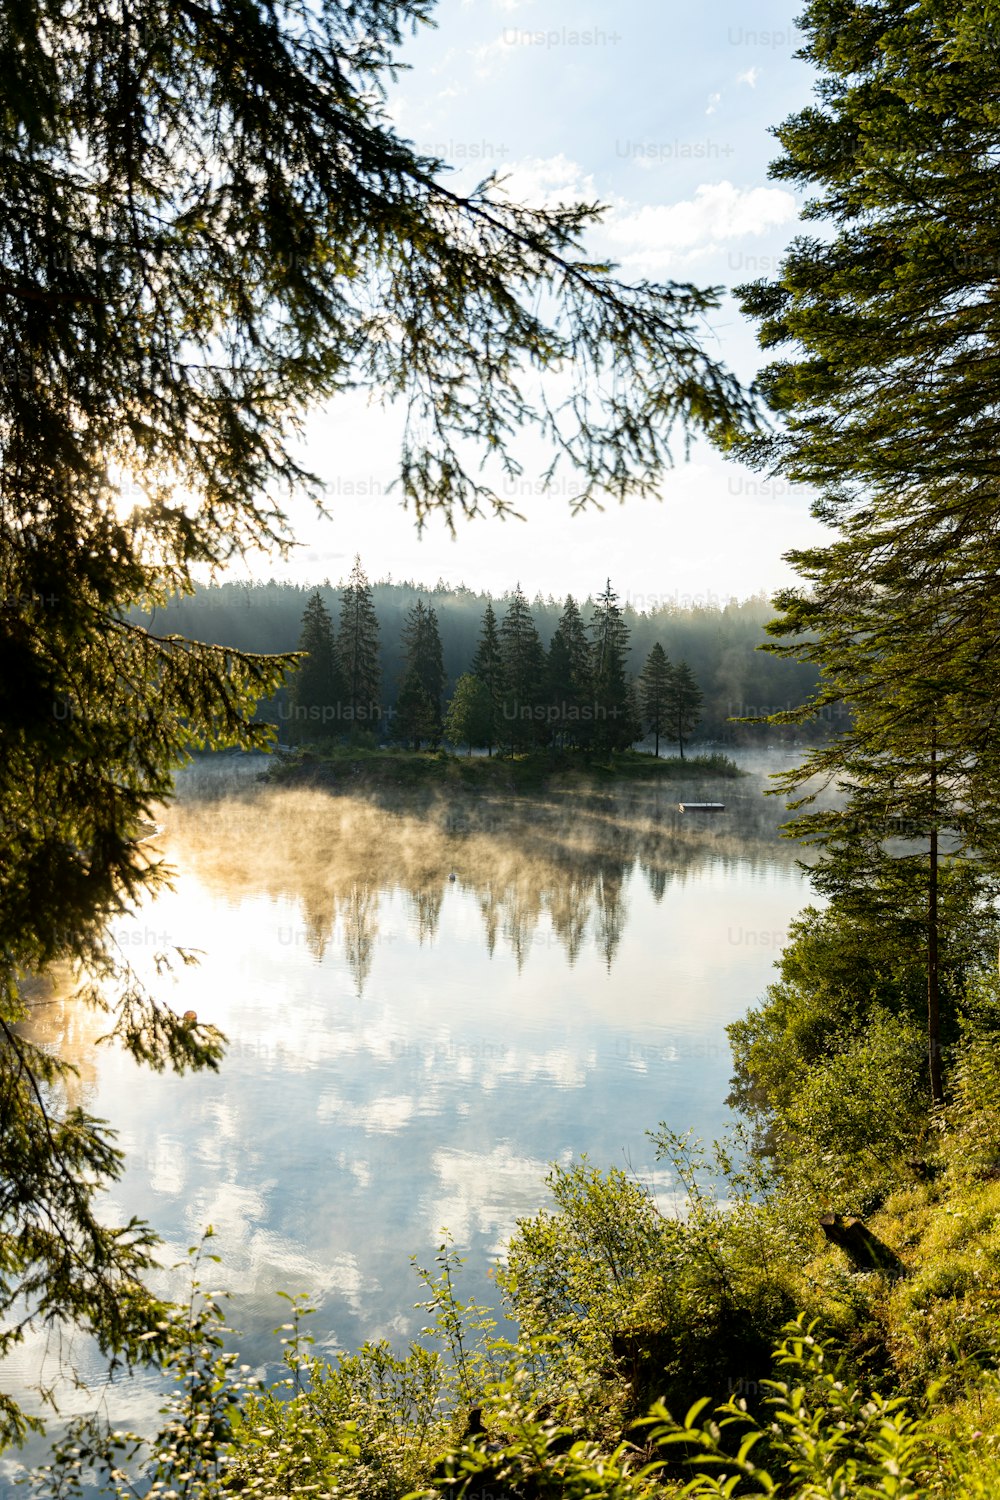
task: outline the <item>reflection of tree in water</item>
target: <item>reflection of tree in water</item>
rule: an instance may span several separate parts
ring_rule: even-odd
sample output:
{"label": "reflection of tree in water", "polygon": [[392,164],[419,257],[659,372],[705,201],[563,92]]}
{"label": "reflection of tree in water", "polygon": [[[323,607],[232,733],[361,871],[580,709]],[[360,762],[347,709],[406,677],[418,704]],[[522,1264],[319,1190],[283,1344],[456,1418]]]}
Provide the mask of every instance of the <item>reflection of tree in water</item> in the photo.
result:
{"label": "reflection of tree in water", "polygon": [[626,869],[614,870],[609,868],[602,872],[597,883],[596,900],[596,940],[599,951],[603,954],[608,970],[611,970],[615,955],[624,933],[626,918],[624,895],[627,873]]}
{"label": "reflection of tree in water", "polygon": [[[662,902],[672,881],[684,882],[711,863],[762,870],[777,863],[791,867],[801,851],[777,838],[784,812],[779,802],[762,797],[762,777],[742,781],[614,790],[567,789],[532,798],[481,796],[445,801],[428,794],[350,796],[318,790],[262,788],[231,795],[182,797],[165,812],[168,858],[231,897],[265,892],[297,901],[309,951],[322,960],[339,921],[339,937],[360,994],[371,972],[377,943],[380,892],[399,890],[406,894],[421,942],[434,942],[451,873],[478,900],[484,940],[491,956],[500,942],[522,966],[544,922],[571,964],[590,937],[611,968],[628,922],[630,875],[638,865],[655,899]],[[726,812],[715,817],[679,812],[679,800],[725,801]]]}
{"label": "reflection of tree in water", "polygon": [[479,905],[483,921],[484,935],[488,953],[492,959],[494,953],[501,921],[501,909],[497,894],[492,884],[488,882],[484,890],[478,893]]}
{"label": "reflection of tree in water", "polygon": [[650,890],[657,904],[661,903],[667,887],[668,882],[671,878],[671,873],[661,866],[642,863],[642,869]]}
{"label": "reflection of tree in water", "polygon": [[432,943],[437,934],[444,894],[443,884],[425,886],[408,892],[411,905],[416,921],[417,936],[420,944]]}
{"label": "reflection of tree in water", "polygon": [[363,993],[364,986],[371,972],[378,933],[379,902],[377,890],[369,884],[355,883],[339,908],[345,957],[352,971],[359,996]]}
{"label": "reflection of tree in water", "polygon": [[548,909],[553,931],[561,943],[570,963],[575,963],[584,943],[591,913],[592,882],[571,872],[566,881],[554,887],[548,897]]}

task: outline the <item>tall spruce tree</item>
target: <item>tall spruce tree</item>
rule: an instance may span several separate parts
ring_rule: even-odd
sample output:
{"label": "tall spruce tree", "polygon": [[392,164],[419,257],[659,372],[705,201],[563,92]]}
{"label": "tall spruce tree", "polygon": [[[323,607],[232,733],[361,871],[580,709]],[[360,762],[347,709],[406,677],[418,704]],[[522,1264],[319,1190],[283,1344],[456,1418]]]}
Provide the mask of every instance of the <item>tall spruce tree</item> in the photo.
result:
{"label": "tall spruce tree", "polygon": [[518,583],[509,599],[503,620],[499,628],[503,692],[502,742],[513,754],[531,747],[541,738],[544,720],[542,698],[545,662],[545,653],[524,593]]}
{"label": "tall spruce tree", "polygon": [[[803,764],[778,779],[798,814],[792,831],[824,849],[825,861],[813,874],[820,889],[832,886],[843,901],[849,877],[857,888],[853,899],[880,906],[889,891],[899,911],[921,892],[924,905],[923,944],[926,960],[929,1083],[934,1102],[944,1099],[942,1060],[945,1035],[955,1018],[941,1015],[941,970],[946,958],[939,897],[946,864],[972,863],[965,884],[985,886],[1000,846],[1000,813],[996,801],[995,703],[987,701],[967,653],[983,649],[967,637],[950,583],[952,567],[965,565],[947,550],[916,570],[912,547],[902,569],[898,548],[877,549],[868,535],[844,538],[799,566],[814,583],[809,595],[783,594],[784,615],[769,628],[782,643],[770,647],[776,653],[821,663],[824,674],[818,693],[799,709],[780,716],[783,722],[801,723],[835,706],[844,726],[832,742],[811,752]],[[817,788],[833,781],[846,796],[841,807],[812,811]],[[912,891],[906,904],[898,896],[900,876],[886,872],[890,863],[899,864]]]}
{"label": "tall spruce tree", "polygon": [[341,731],[340,717],[343,694],[343,680],[340,672],[331,617],[324,603],[321,592],[318,588],[310,596],[304,611],[298,650],[306,655],[292,678],[289,690],[292,738],[298,743],[330,738]]}
{"label": "tall spruce tree", "polygon": [[686,662],[680,661],[673,666],[670,673],[666,716],[672,738],[676,740],[682,760],[685,744],[700,721],[703,702],[703,696],[694,674]]}
{"label": "tall spruce tree", "polygon": [[639,711],[644,730],[654,736],[654,753],[658,758],[660,738],[668,732],[672,682],[672,667],[660,643],[656,642],[650,651],[639,678]]}
{"label": "tall spruce tree", "polygon": [[352,733],[359,729],[378,730],[381,718],[380,690],[381,672],[379,645],[379,625],[373,602],[372,590],[359,558],[356,554],[350,576],[341,596],[336,647],[338,665],[342,684],[342,717]]}
{"label": "tall spruce tree", "polygon": [[604,591],[598,596],[590,625],[591,639],[591,675],[594,713],[593,744],[600,751],[623,750],[633,743],[639,731],[635,723],[626,665],[630,632],[618,603],[618,597],[608,580]]}
{"label": "tall spruce tree", "polygon": [[564,607],[546,655],[545,684],[546,723],[550,734],[558,745],[579,747],[589,741],[591,722],[588,716],[592,696],[590,643],[576,602],[571,595],[566,598]]}
{"label": "tall spruce tree", "polygon": [[495,614],[491,602],[487,602],[475,653],[470,668],[471,674],[484,684],[488,692],[490,704],[490,716],[486,744],[488,754],[492,754],[493,747],[500,742],[504,697],[503,663],[500,638]]}
{"label": "tall spruce tree", "polygon": [[407,613],[403,636],[405,666],[397,702],[395,735],[404,742],[412,742],[414,749],[419,750],[425,741],[433,748],[440,744],[442,733],[442,699],[445,683],[442,648],[436,613],[433,608],[418,600]]}
{"label": "tall spruce tree", "polygon": [[827,221],[828,234],[796,240],[776,279],[743,289],[744,307],[760,321],[761,343],[788,351],[762,373],[761,388],[782,421],[749,451],[771,469],[817,486],[816,514],[840,531],[830,546],[790,554],[810,590],[789,589],[778,596],[777,649],[820,665],[823,687],[794,720],[837,711],[845,726],[822,761],[815,758],[783,780],[786,791],[808,801],[807,780],[816,773],[843,786],[849,801],[837,820],[810,814],[793,826],[824,846],[829,864],[817,877],[843,882],[852,869],[859,899],[874,899],[891,829],[903,826],[919,832],[918,847],[895,851],[924,895],[929,1072],[933,1098],[942,1098],[939,889],[941,832],[959,854],[995,867],[1000,844],[993,789],[1000,764],[995,705],[1000,697],[1000,603],[995,592],[997,499],[1000,495],[1000,368],[990,355],[1000,303],[996,241],[1000,123],[992,105],[1000,42],[991,7],[926,3],[845,8],[827,1],[808,5],[802,19],[808,57],[820,69],[820,107],[802,110],[776,132],[785,151],[771,171],[810,190],[810,218]]}

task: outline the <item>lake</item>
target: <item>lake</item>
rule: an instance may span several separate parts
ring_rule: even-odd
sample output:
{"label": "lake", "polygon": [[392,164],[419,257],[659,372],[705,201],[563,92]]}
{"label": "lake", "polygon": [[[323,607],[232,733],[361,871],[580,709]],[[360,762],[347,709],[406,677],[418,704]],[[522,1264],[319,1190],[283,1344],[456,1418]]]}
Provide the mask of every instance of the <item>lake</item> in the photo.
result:
{"label": "lake", "polygon": [[[661,1122],[712,1139],[726,1127],[730,1058],[724,1027],[762,996],[791,920],[809,898],[796,847],[778,836],[784,806],[763,794],[767,773],[795,756],[742,754],[746,778],[448,803],[432,795],[362,797],[260,785],[254,762],[212,761],[187,774],[154,845],[177,871],[176,886],[113,931],[137,969],[152,974],[154,954],[174,945],[200,950],[200,961],[164,981],[176,1010],[191,1009],[226,1032],[229,1048],[218,1075],[154,1076],[109,1047],[92,1047],[102,1022],[57,995],[34,1008],[31,1032],[77,1063],[76,1098],[116,1127],[129,1164],[108,1212],[146,1217],[165,1240],[164,1261],[173,1263],[210,1223],[241,1349],[255,1366],[275,1357],[271,1329],[285,1318],[275,1291],[310,1291],[318,1314],[310,1322],[320,1350],[346,1348],[380,1335],[402,1344],[423,1324],[410,1255],[429,1265],[446,1227],[468,1259],[462,1292],[490,1301],[489,1272],[518,1218],[545,1206],[547,1165],[588,1155],[595,1164],[629,1166],[667,1197],[673,1190],[645,1133]],[[43,1356],[34,1339],[7,1367],[8,1384],[31,1384]],[[123,1419],[152,1389],[142,1379],[112,1398]],[[684,799],[723,801],[722,814],[681,813]],[[165,1273],[163,1287],[180,1292],[183,1283]]]}

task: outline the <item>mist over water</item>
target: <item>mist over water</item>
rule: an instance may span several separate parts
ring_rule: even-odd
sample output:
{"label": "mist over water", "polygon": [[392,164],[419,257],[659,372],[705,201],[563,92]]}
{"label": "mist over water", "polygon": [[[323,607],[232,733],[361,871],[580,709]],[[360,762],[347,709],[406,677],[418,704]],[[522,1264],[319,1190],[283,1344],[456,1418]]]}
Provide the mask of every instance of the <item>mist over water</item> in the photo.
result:
{"label": "mist over water", "polygon": [[[159,980],[174,1005],[222,1028],[230,1042],[219,1074],[178,1078],[145,1073],[112,1047],[92,1047],[107,1023],[57,995],[36,1006],[32,1032],[78,1064],[74,1099],[117,1128],[128,1166],[107,1211],[147,1218],[164,1238],[167,1266],[213,1224],[217,1284],[232,1291],[231,1315],[245,1356],[254,1364],[275,1358],[276,1290],[311,1292],[318,1310],[311,1327],[321,1349],[347,1348],[380,1335],[402,1344],[426,1322],[408,1257],[429,1265],[446,1226],[469,1259],[462,1293],[491,1301],[489,1272],[518,1218],[545,1206],[547,1164],[588,1154],[597,1165],[629,1164],[671,1200],[645,1132],[661,1121],[712,1138],[724,1129],[730,1062],[724,1027],[763,994],[790,920],[809,898],[797,848],[777,835],[784,808],[763,794],[767,762],[758,757],[746,779],[513,797],[356,796],[261,785],[252,763],[212,762],[182,778],[179,800],[164,811],[156,847],[176,872],[176,883],[114,934],[137,969],[154,976],[156,954],[175,945],[200,950],[200,962]],[[18,1379],[33,1380],[40,1355],[34,1340],[17,1358]],[[719,815],[680,813],[683,799],[724,801]],[[184,1278],[165,1274],[163,1289],[182,1292]]]}

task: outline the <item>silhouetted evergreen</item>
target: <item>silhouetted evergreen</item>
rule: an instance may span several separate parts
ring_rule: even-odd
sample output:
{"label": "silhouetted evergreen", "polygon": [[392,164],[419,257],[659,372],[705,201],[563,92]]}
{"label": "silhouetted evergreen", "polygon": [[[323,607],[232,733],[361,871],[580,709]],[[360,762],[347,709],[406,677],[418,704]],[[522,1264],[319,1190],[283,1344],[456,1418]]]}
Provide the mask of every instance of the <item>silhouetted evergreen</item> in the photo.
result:
{"label": "silhouetted evergreen", "polygon": [[700,721],[703,696],[694,675],[687,663],[681,661],[673,667],[670,677],[667,717],[672,737],[677,741],[681,758],[683,758],[685,744]]}
{"label": "silhouetted evergreen", "polygon": [[589,741],[591,722],[587,712],[591,697],[591,658],[590,643],[576,602],[570,594],[566,599],[562,614],[551,641],[546,661],[545,690],[547,725],[550,741],[561,748],[585,746]]}
{"label": "silhouetted evergreen", "polygon": [[630,633],[609,580],[597,601],[591,623],[591,679],[593,695],[593,718],[592,743],[595,749],[604,752],[625,749],[639,737],[641,730],[635,719],[626,666]]}
{"label": "silhouetted evergreen", "polygon": [[502,665],[503,705],[501,736],[503,745],[513,753],[526,750],[543,739],[544,713],[542,698],[545,664],[545,652],[525,597],[519,584],[510,599],[499,633]]}
{"label": "silhouetted evergreen", "polygon": [[645,732],[654,736],[654,754],[658,757],[660,738],[667,733],[672,671],[671,664],[658,641],[650,652],[639,679],[640,713]]}
{"label": "silhouetted evergreen", "polygon": [[484,612],[479,639],[470,669],[471,674],[483,684],[489,696],[489,719],[485,738],[477,743],[484,743],[489,754],[499,741],[503,707],[503,667],[499,634],[492,603],[488,601]]}
{"label": "silhouetted evergreen", "polygon": [[[813,694],[819,677],[814,664],[774,658],[759,650],[774,612],[765,596],[731,602],[688,603],[624,597],[621,613],[630,631],[628,672],[638,676],[655,642],[660,642],[669,659],[688,662],[706,699],[697,738],[720,745],[820,741],[846,725],[846,713],[836,704],[820,710],[814,723],[760,726],[732,721],[792,709]],[[143,615],[136,611],[129,617],[162,635],[175,633],[249,652],[293,651],[297,646],[303,611],[314,588],[274,581],[249,585],[235,582],[203,587]],[[410,580],[374,582],[371,589],[380,632],[383,713],[394,709],[405,666],[402,637],[407,612],[419,597],[431,603],[437,614],[448,688],[470,670],[482,676],[475,663],[489,598],[485,593],[460,585],[428,589]],[[534,598],[530,611],[543,644],[548,648],[565,612],[562,600]],[[283,739],[289,714],[289,684],[258,707],[257,716],[277,724]],[[337,620],[344,583],[322,582],[318,589],[330,614]],[[583,600],[578,612],[589,619],[594,601]],[[505,600],[493,600],[494,617],[503,613]],[[551,702],[546,672],[543,702]]]}
{"label": "silhouetted evergreen", "polygon": [[362,567],[360,557],[355,556],[353,569],[341,597],[339,623],[336,645],[337,657],[342,683],[342,716],[346,728],[352,735],[359,729],[377,731],[380,725],[381,712],[380,699],[381,671],[379,647],[380,638],[379,623],[374,607],[371,587]]}
{"label": "silhouetted evergreen", "polygon": [[310,596],[303,615],[298,647],[307,656],[291,678],[288,738],[294,742],[301,743],[319,738],[328,739],[338,734],[342,727],[339,721],[343,691],[343,683],[339,671],[332,622],[319,590],[315,590]]}
{"label": "silhouetted evergreen", "polygon": [[441,643],[436,614],[433,608],[418,600],[408,613],[403,636],[406,664],[397,701],[394,738],[419,750],[425,741],[433,748],[440,744],[442,733],[442,713],[441,702],[445,681]]}

